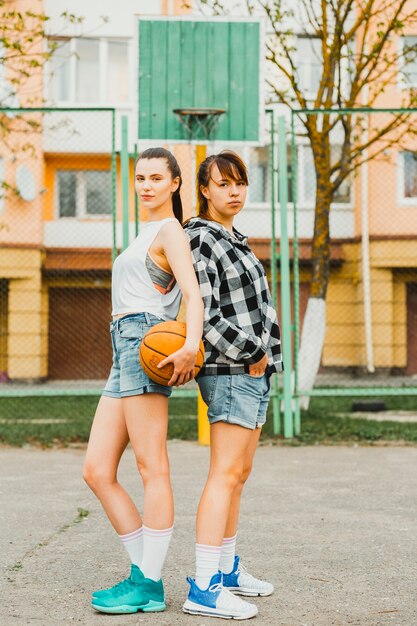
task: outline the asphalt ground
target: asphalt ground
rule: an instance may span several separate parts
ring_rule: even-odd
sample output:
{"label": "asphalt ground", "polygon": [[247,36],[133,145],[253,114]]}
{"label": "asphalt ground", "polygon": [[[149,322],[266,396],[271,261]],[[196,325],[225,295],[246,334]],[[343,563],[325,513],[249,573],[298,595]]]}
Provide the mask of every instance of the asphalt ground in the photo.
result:
{"label": "asphalt ground", "polygon": [[[272,597],[256,599],[260,614],[247,624],[282,626],[379,625],[417,626],[417,447],[289,447],[262,445],[257,453],[254,471],[245,489],[237,549],[249,571],[273,582],[276,590]],[[164,613],[109,616],[96,613],[90,606],[90,591],[113,584],[127,574],[129,564],[125,553],[95,498],[81,480],[84,449],[0,449],[0,564],[2,573],[0,591],[0,624],[5,626],[79,624],[90,626],[129,626],[134,624],[204,626],[226,624],[225,620],[184,615],[181,610],[187,588],[185,577],[194,572],[194,524],[196,507],[208,468],[208,450],[192,442],[170,441],[169,448],[176,505],[175,530],[164,573],[167,607]],[[141,508],[142,490],[136,471],[132,452],[127,450],[119,476]]]}

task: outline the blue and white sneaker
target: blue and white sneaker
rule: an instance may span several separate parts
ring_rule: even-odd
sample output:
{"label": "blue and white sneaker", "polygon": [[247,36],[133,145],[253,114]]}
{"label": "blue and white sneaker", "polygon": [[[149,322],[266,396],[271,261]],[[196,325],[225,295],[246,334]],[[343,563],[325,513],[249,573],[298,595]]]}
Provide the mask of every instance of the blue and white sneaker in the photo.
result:
{"label": "blue and white sneaker", "polygon": [[211,578],[208,588],[205,590],[200,589],[192,578],[188,577],[187,580],[190,585],[190,590],[186,601],[183,606],[183,611],[190,614],[216,617],[227,619],[235,619],[240,620],[252,618],[259,612],[256,606],[238,598],[222,586],[222,574],[219,572]]}
{"label": "blue and white sneaker", "polygon": [[241,563],[239,557],[235,556],[233,571],[228,574],[223,574],[223,578],[222,580],[224,588],[238,595],[251,596],[268,596],[272,594],[275,589],[271,583],[258,579],[251,575]]}

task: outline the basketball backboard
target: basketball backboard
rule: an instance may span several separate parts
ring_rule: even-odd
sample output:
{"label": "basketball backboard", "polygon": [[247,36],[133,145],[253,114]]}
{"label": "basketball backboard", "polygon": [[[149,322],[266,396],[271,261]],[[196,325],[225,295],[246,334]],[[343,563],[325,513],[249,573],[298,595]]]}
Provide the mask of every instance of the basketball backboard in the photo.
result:
{"label": "basketball backboard", "polygon": [[261,89],[260,71],[262,36],[261,22],[256,19],[229,19],[200,17],[148,18],[139,17],[138,25],[138,139],[205,144],[209,141],[202,128],[196,127],[192,137],[178,115],[178,110],[200,109],[216,109],[225,111],[211,130],[211,140],[233,143],[257,144],[262,142],[262,129],[263,105]]}

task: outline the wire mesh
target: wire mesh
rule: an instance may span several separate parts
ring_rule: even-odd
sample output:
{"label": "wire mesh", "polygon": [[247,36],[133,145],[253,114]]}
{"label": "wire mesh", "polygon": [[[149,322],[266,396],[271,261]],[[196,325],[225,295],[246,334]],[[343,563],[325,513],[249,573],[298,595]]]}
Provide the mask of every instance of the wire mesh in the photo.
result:
{"label": "wire mesh", "polygon": [[111,347],[107,329],[110,316],[110,282],[112,251],[114,246],[115,178],[114,111],[110,109],[3,109],[0,113],[2,121],[1,149],[0,278],[0,380],[3,384],[51,381],[71,381],[79,387],[84,381],[100,380],[107,374],[111,360]]}
{"label": "wire mesh", "polygon": [[[293,112],[291,138],[292,149],[293,199],[287,209],[293,213],[294,273],[295,396],[312,395],[376,396],[397,395],[416,395],[417,261],[416,243],[417,235],[417,174],[416,111],[397,109],[357,109],[324,111],[306,110]],[[299,359],[299,343],[312,350],[322,349],[303,332],[311,294],[314,260],[312,238],[318,238],[317,214],[323,211],[323,188],[318,194],[317,171],[321,166],[308,141],[302,136],[309,116],[314,118],[319,130],[330,122],[328,189],[333,187],[329,209],[329,274],[326,286],[326,312],[325,335],[316,387],[312,389],[303,386],[304,359]],[[346,121],[353,128],[348,139],[346,135]]]}

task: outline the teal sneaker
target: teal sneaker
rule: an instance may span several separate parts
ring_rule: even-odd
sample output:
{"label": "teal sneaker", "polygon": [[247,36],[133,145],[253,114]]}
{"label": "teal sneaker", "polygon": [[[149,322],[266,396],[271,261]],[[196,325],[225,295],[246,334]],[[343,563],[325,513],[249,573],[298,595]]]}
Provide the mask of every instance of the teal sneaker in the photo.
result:
{"label": "teal sneaker", "polygon": [[132,566],[131,575],[129,578],[111,588],[106,595],[97,596],[93,596],[92,601],[92,607],[99,612],[114,614],[120,614],[135,613],[139,611],[148,612],[158,612],[166,609],[162,580],[155,581],[144,576],[140,569],[136,566]]}
{"label": "teal sneaker", "polygon": [[128,581],[133,578],[137,583],[142,577],[143,579],[143,574],[138,566],[132,563],[130,574],[127,578],[119,582],[113,586],[109,588],[104,589],[95,591],[92,594],[92,598],[101,598],[113,593],[116,589],[120,589],[126,586]]}

